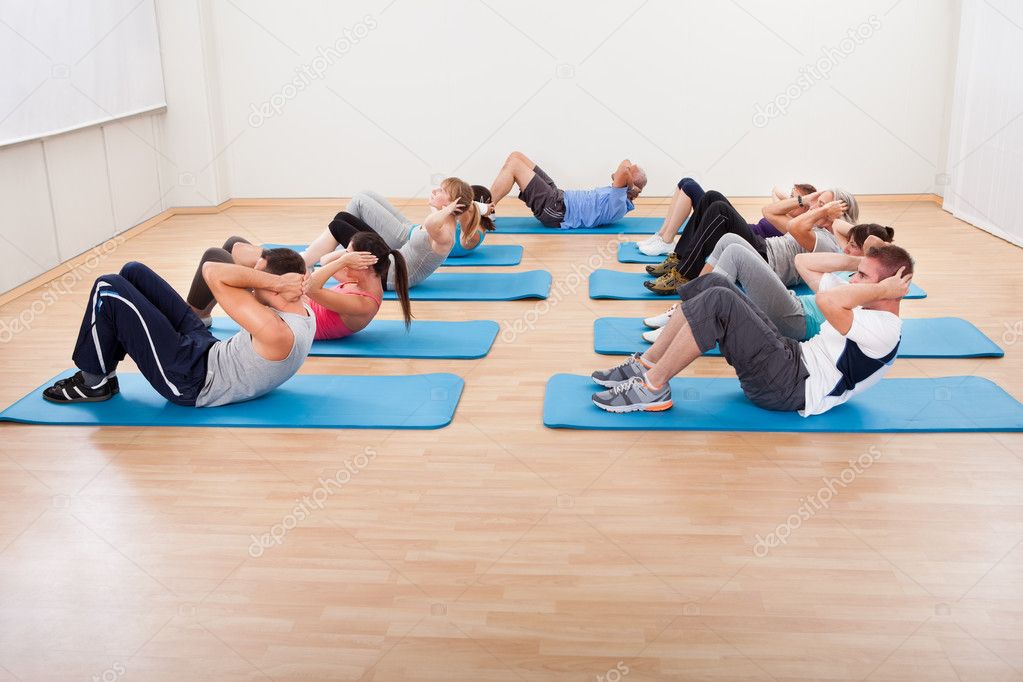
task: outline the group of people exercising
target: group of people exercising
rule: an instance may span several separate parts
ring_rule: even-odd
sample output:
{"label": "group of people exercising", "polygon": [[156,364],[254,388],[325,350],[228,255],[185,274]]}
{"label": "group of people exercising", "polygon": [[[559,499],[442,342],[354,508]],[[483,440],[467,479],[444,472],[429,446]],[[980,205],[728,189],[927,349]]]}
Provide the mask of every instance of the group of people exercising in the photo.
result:
{"label": "group of people exercising", "polygon": [[[427,279],[446,259],[470,254],[494,228],[495,206],[515,187],[538,221],[548,228],[565,229],[610,225],[628,214],[648,181],[643,169],[626,158],[612,171],[610,184],[590,190],[562,190],[539,166],[519,152],[510,154],[489,188],[450,177],[430,193],[428,218],[416,225],[379,194],[360,191],[301,254],[288,248],[262,248],[236,236],[203,253],[186,299],[144,264],[128,262],[118,274],[100,276],[93,285],[72,358],[79,371],[43,390],[43,398],[56,403],[99,402],[118,393],[116,366],[128,354],[160,395],[180,406],[210,407],[254,399],[272,390],[298,372],[314,340],[343,338],[363,330],[377,315],[386,289],[395,292],[407,327],[412,319],[409,290]],[[737,373],[745,396],[763,408],[819,415],[875,384],[892,365],[901,337],[900,300],[908,291],[914,263],[906,251],[893,244],[894,230],[872,223],[859,223],[856,197],[840,189],[819,190],[808,184],[795,185],[788,194],[776,188],[760,222],[749,225],[723,195],[686,178],[680,181],[660,230],[636,246],[645,254],[666,256],[660,264],[648,266],[650,291],[682,299],[664,314],[647,319],[649,348],[613,368],[591,375],[604,390],[592,395],[593,404],[609,412],[656,411],[672,407],[670,379],[715,345]],[[213,309],[217,305],[242,329],[221,341],[210,330]],[[796,296],[788,287],[804,281],[815,294]]]}

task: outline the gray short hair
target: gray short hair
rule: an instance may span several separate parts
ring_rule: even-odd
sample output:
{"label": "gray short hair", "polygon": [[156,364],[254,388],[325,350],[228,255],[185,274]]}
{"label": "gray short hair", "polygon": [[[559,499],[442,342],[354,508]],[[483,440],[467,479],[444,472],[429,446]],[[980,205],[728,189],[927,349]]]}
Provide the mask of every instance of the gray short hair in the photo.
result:
{"label": "gray short hair", "polygon": [[852,224],[857,224],[859,213],[858,203],[854,195],[840,188],[833,188],[829,190],[834,196],[834,200],[844,202],[847,206],[847,212],[842,216],[842,220]]}

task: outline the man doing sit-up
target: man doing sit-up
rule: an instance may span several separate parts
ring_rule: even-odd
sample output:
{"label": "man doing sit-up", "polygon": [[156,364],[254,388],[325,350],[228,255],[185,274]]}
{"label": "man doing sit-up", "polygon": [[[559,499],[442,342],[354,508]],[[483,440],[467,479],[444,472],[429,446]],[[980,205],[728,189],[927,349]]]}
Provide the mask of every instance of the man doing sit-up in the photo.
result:
{"label": "man doing sit-up", "polygon": [[527,204],[537,219],[546,227],[570,229],[598,227],[616,222],[635,208],[633,202],[639,195],[647,183],[647,177],[642,168],[627,159],[623,160],[611,175],[611,185],[588,190],[561,190],[544,171],[525,155],[516,151],[509,155],[491,186],[492,206],[496,204],[507,195],[516,183],[520,189],[519,198]]}
{"label": "man doing sit-up", "polygon": [[669,380],[718,343],[722,355],[735,370],[746,398],[764,409],[799,412],[803,416],[819,415],[875,385],[892,366],[901,338],[900,300],[907,294],[913,271],[913,261],[903,248],[889,244],[868,250],[849,282],[832,273],[821,275],[815,300],[825,319],[818,334],[802,343],[783,336],[774,324],[723,275],[712,273],[698,277],[678,290],[683,302],[653,346],[643,354],[637,353],[618,367],[593,373],[593,381],[610,389],[593,395],[594,405],[611,412],[658,411],[672,407]]}
{"label": "man doing sit-up", "polygon": [[117,364],[128,354],[155,390],[172,403],[185,406],[210,407],[253,399],[272,390],[294,375],[307,357],[315,331],[314,316],[302,297],[307,267],[299,254],[289,249],[266,249],[255,268],[207,261],[201,271],[218,304],[243,329],[225,342],[214,337],[184,299],[163,279],[142,263],[128,262],[118,274],[100,276],[93,285],[72,358],[80,371],[42,391],[44,399],[57,403],[100,402],[118,393]]}

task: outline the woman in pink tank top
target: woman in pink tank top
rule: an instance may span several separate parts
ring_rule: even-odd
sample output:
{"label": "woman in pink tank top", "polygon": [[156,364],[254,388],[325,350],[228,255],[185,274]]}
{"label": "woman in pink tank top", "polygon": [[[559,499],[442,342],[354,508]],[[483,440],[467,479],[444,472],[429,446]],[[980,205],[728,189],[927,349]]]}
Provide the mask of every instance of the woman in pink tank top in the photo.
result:
{"label": "woman in pink tank top", "polygon": [[[369,232],[360,232],[353,236],[346,250],[329,253],[320,260],[322,267],[315,270],[309,279],[306,292],[316,319],[316,340],[340,339],[361,331],[373,320],[380,308],[383,294],[383,286],[393,259],[395,290],[401,305],[406,328],[410,325],[412,315],[408,291],[408,270],[402,254],[395,250],[391,250],[379,235]],[[328,284],[332,277],[338,280],[332,285]]]}

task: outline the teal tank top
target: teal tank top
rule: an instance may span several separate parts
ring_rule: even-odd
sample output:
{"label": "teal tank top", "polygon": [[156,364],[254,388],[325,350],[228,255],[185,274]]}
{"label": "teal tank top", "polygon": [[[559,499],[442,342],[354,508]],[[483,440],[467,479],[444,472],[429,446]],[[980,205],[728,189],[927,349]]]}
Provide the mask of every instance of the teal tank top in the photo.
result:
{"label": "teal tank top", "polygon": [[[456,222],[456,228],[454,245],[448,256],[450,258],[456,258],[465,257],[471,253],[476,249],[467,249],[462,246],[461,239],[461,224]],[[480,240],[478,244],[475,248],[482,246],[486,233],[481,227],[478,231],[480,235]]]}
{"label": "teal tank top", "polygon": [[803,307],[806,331],[803,341],[810,339],[818,334],[825,319],[815,301],[815,295],[812,294],[808,295],[801,295],[797,297]]}

